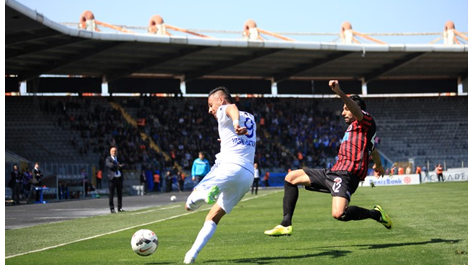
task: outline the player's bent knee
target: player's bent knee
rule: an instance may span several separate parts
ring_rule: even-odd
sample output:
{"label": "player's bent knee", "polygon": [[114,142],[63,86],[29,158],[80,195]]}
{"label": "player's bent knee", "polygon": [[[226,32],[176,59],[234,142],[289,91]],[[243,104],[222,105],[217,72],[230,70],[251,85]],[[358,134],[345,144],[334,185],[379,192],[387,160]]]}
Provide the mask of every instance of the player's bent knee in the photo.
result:
{"label": "player's bent knee", "polygon": [[346,209],[345,211],[334,213],[332,214],[335,219],[341,221],[347,222],[348,221],[353,220],[350,216],[346,214]]}
{"label": "player's bent knee", "polygon": [[344,211],[333,211],[332,214],[333,218],[340,221],[348,221],[350,220],[346,218],[346,215]]}
{"label": "player's bent knee", "polygon": [[343,218],[343,214],[332,214],[332,217],[337,220],[341,221],[345,221],[341,218]]}
{"label": "player's bent knee", "polygon": [[285,182],[286,181],[292,184],[293,180],[291,173],[288,173],[285,178]]}
{"label": "player's bent knee", "polygon": [[286,181],[294,185],[305,184],[310,184],[310,180],[306,173],[301,169],[297,170],[295,170],[290,172],[286,175],[285,180]]}
{"label": "player's bent knee", "polygon": [[202,195],[197,192],[192,192],[192,194],[190,194],[186,201],[185,208],[188,211],[192,211],[198,209],[201,205],[205,203],[204,198]]}

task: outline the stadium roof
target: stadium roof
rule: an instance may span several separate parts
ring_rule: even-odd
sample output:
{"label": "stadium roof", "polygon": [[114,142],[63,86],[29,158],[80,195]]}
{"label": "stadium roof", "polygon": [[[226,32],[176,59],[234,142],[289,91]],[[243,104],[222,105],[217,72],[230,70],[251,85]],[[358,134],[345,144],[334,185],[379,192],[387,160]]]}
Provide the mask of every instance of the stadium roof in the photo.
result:
{"label": "stadium roof", "polygon": [[345,44],[329,42],[307,42],[275,40],[256,41],[225,39],[210,39],[186,36],[160,36],[148,34],[106,33],[75,29],[70,28],[50,20],[39,13],[13,0],[6,0],[5,13],[5,70],[6,74],[18,75],[20,80],[29,80],[44,74],[59,75],[76,75],[101,77],[107,82],[130,76],[175,78],[187,81],[203,78],[260,79],[278,82],[286,80],[321,80],[336,79],[357,80],[368,82],[375,80],[432,79],[454,79],[463,80],[468,77],[468,45],[464,44],[449,45],[437,44]]}

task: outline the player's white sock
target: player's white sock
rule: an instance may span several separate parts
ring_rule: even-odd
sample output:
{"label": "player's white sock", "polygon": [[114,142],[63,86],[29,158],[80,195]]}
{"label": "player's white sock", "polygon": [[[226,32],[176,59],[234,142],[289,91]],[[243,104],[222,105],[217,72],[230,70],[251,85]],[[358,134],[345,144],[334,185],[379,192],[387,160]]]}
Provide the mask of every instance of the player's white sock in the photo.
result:
{"label": "player's white sock", "polygon": [[215,222],[210,220],[209,221],[205,221],[204,225],[199,232],[199,233],[192,247],[187,253],[188,255],[189,253],[193,256],[194,260],[195,260],[198,254],[215,233],[217,226]]}
{"label": "player's white sock", "polygon": [[191,210],[195,210],[199,208],[201,205],[205,203],[205,201],[206,193],[201,191],[195,191],[191,193],[187,199],[186,204],[187,208]]}

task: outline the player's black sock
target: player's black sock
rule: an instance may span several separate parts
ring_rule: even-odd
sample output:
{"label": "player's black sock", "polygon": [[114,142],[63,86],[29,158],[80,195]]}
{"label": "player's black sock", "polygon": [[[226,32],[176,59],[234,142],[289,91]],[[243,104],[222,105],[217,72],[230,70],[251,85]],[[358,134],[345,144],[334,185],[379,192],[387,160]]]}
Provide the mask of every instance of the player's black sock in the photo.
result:
{"label": "player's black sock", "polygon": [[298,198],[299,194],[297,186],[285,181],[284,189],[283,206],[283,220],[280,224],[286,227],[286,226],[290,226],[292,223],[292,218]]}
{"label": "player's black sock", "polygon": [[348,206],[344,213],[338,220],[344,221],[355,220],[361,220],[371,218],[377,221],[379,221],[381,216],[380,212],[374,210],[370,210],[356,206]]}

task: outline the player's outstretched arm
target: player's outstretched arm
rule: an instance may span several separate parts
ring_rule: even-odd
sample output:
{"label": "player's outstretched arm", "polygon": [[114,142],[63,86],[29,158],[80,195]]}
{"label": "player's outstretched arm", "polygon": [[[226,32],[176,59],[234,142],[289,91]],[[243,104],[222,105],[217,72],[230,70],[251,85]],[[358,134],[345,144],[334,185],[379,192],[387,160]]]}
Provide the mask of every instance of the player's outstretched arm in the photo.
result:
{"label": "player's outstretched arm", "polygon": [[342,99],[344,103],[351,113],[355,116],[358,121],[362,121],[363,117],[362,111],[358,104],[348,97],[340,88],[340,86],[338,80],[329,80],[329,85],[334,92]]}

